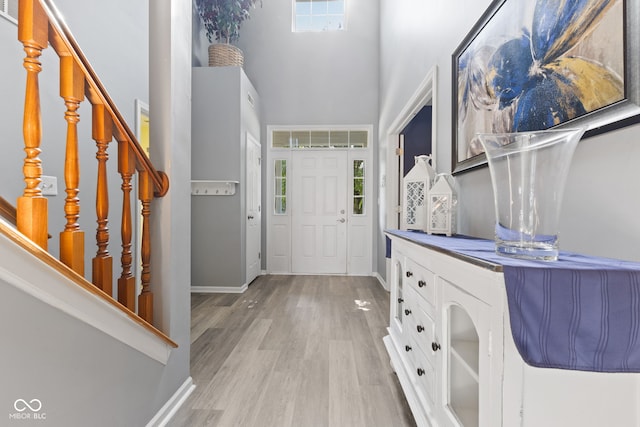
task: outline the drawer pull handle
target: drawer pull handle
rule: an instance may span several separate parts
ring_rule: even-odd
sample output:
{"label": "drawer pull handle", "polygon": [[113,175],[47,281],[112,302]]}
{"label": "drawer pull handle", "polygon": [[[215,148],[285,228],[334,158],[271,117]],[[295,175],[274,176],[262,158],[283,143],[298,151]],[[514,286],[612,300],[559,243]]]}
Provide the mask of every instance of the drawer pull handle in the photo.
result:
{"label": "drawer pull handle", "polygon": [[418,286],[421,288],[426,286],[426,282],[422,280],[421,280],[419,281],[418,282]]}
{"label": "drawer pull handle", "polygon": [[442,347],[436,342],[432,342],[432,345],[431,345],[433,352],[439,351],[438,350]]}
{"label": "drawer pull handle", "polygon": [[404,310],[405,314],[406,315],[407,315],[411,314],[411,310],[407,309]]}
{"label": "drawer pull handle", "polygon": [[424,369],[420,368],[418,368],[417,371],[418,376],[423,376],[425,373]]}
{"label": "drawer pull handle", "polygon": [[397,300],[399,304],[400,302],[400,304],[404,302],[403,298],[398,298]]}
{"label": "drawer pull handle", "polygon": [[406,277],[409,278],[413,276],[413,273],[411,271],[407,271],[406,273]]}
{"label": "drawer pull handle", "polygon": [[412,350],[412,347],[411,347],[407,345],[405,347],[405,351],[408,352]]}
{"label": "drawer pull handle", "polygon": [[417,325],[417,329],[418,333],[420,333],[424,331],[426,329],[421,325]]}

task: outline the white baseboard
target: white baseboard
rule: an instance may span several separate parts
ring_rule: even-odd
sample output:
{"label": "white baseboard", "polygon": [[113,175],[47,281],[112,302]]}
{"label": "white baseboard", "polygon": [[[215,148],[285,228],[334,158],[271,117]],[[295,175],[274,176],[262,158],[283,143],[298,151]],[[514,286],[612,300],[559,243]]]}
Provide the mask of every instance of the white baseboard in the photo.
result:
{"label": "white baseboard", "polygon": [[208,286],[191,286],[191,293],[240,293],[238,294],[244,293],[248,288],[249,285],[245,284],[240,287],[230,287]]}
{"label": "white baseboard", "polygon": [[192,377],[188,377],[186,381],[183,384],[147,424],[146,427],[164,427],[173,417],[196,387],[193,381]]}
{"label": "white baseboard", "polygon": [[382,276],[377,272],[373,274],[374,276],[379,282],[385,290],[389,291],[389,289],[386,282]]}

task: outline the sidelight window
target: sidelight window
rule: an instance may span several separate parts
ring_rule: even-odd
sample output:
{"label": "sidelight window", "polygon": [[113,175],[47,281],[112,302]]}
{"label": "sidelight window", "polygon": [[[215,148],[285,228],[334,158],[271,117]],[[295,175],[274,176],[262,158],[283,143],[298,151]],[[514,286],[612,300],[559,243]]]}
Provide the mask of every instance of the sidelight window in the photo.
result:
{"label": "sidelight window", "polygon": [[287,202],[286,198],[287,190],[287,160],[283,159],[275,159],[275,171],[274,175],[275,179],[274,204],[274,213],[276,214],[283,215],[287,213]]}
{"label": "sidelight window", "polygon": [[365,197],[365,160],[353,160],[353,215],[364,215]]}

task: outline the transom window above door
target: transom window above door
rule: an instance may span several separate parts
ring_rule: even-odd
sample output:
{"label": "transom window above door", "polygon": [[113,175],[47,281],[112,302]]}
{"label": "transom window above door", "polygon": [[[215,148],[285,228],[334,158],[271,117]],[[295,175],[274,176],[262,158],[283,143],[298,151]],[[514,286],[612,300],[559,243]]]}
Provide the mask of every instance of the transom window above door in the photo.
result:
{"label": "transom window above door", "polygon": [[309,32],[332,31],[345,30],[345,0],[293,0],[293,18],[294,16],[293,29],[294,32]]}
{"label": "transom window above door", "polygon": [[328,129],[330,130],[274,130],[272,134],[272,148],[298,149],[311,148],[315,149],[332,148],[367,148],[368,144],[368,131],[364,130],[346,130],[342,129],[338,130]]}

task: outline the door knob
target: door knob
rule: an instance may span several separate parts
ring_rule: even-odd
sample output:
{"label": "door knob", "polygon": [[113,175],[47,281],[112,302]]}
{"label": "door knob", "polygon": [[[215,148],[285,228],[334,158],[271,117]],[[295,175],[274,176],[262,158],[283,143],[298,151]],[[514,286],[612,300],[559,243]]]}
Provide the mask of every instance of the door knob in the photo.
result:
{"label": "door knob", "polygon": [[253,215],[249,215],[248,218],[250,220],[254,219],[254,216]]}
{"label": "door knob", "polygon": [[340,219],[338,219],[337,222],[344,223],[347,221],[343,218]]}

